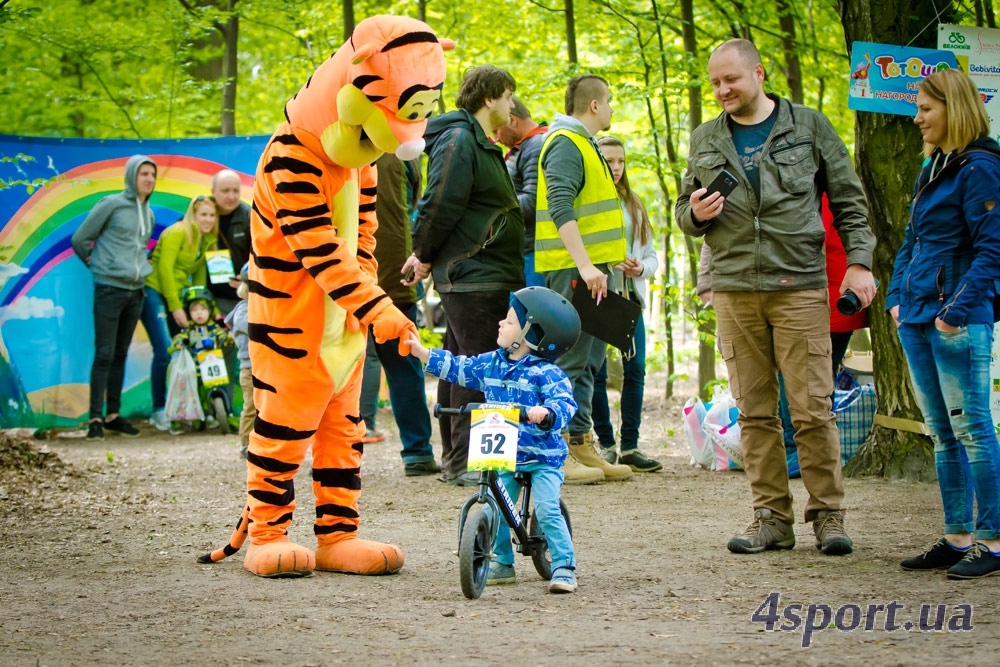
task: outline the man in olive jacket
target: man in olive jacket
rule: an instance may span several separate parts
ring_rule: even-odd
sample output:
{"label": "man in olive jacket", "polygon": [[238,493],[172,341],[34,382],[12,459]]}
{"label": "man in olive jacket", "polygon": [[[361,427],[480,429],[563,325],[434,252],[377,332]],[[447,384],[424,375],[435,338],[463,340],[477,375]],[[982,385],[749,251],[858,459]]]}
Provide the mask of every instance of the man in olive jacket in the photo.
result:
{"label": "man in olive jacket", "polygon": [[[504,161],[503,151],[489,139],[497,128],[509,123],[515,82],[509,73],[490,64],[471,69],[463,80],[456,103],[459,109],[430,120],[425,135],[428,156],[427,188],[420,202],[414,228],[414,251],[402,269],[414,268],[413,282],[432,274],[445,311],[446,327],[443,348],[458,355],[475,355],[496,349],[498,322],[507,316],[510,293],[524,286],[523,263],[524,229],[520,206]],[[475,485],[479,476],[467,472],[469,417],[440,420],[442,443],[442,478],[452,484]],[[450,408],[484,400],[482,393],[439,380],[438,403]]]}
{"label": "man in olive jacket", "polygon": [[[791,549],[794,545],[792,497],[788,487],[786,455],[778,415],[778,371],[785,381],[804,484],[809,494],[804,519],[812,522],[818,548],[830,556],[851,553],[854,544],[845,532],[842,510],[843,492],[839,440],[831,404],[832,389],[829,306],[820,200],[825,191],[849,264],[840,292],[851,289],[867,307],[876,292],[871,268],[874,239],[869,227],[866,199],[847,150],[827,119],[819,112],[763,93],[764,70],[757,50],[749,40],[730,40],[715,49],[707,65],[715,96],[725,113],[696,129],[691,135],[688,164],[674,213],[681,229],[692,236],[704,236],[711,249],[710,271],[720,350],[727,366],[731,392],[738,406],[744,464],[753,497],[754,519],[743,534],[732,538],[727,545],[733,553],[756,553],[769,549]],[[738,184],[729,196],[706,189],[724,169],[734,177]]]}

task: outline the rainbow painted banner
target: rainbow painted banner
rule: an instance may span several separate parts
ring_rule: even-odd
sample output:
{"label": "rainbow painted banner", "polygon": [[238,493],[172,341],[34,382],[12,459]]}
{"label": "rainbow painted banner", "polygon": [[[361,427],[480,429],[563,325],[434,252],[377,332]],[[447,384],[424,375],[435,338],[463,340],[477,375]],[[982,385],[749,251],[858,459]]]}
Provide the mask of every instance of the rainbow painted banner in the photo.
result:
{"label": "rainbow painted banner", "polygon": [[[158,164],[157,185],[150,201],[156,220],[154,241],[164,228],[182,217],[191,198],[210,193],[212,175],[226,167],[242,174],[244,200],[250,202],[257,163],[269,136],[259,136],[174,140],[93,140],[0,136],[0,228],[0,427],[68,427],[87,419],[90,372],[93,356],[93,283],[89,271],[71,249],[71,237],[95,203],[103,197],[124,190],[124,164],[132,154],[146,154]],[[147,416],[152,407],[149,380],[151,350],[146,333],[140,323],[130,346],[125,376],[122,412],[125,416]],[[47,184],[40,187],[9,183],[33,181],[47,178]]]}

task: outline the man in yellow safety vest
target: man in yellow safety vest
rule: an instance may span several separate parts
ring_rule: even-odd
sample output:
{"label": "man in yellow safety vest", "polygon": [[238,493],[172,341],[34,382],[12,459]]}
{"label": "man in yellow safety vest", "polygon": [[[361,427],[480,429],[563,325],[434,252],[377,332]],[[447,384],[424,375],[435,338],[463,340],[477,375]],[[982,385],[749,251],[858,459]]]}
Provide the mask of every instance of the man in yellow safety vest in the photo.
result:
{"label": "man in yellow safety vest", "polygon": [[[613,267],[626,259],[624,220],[612,174],[594,140],[594,135],[609,128],[612,114],[611,95],[607,82],[597,75],[579,75],[568,82],[565,103],[565,115],[557,113],[541,151],[536,208],[535,270],[544,275],[547,287],[571,299],[574,285],[579,279],[585,282],[593,298],[606,296]],[[581,484],[629,479],[632,474],[628,465],[609,464],[595,449],[592,433],[591,405],[595,375],[604,363],[606,343],[582,331],[578,342],[556,362],[574,385],[574,396],[579,408],[568,427],[569,455],[564,466],[565,484]]]}

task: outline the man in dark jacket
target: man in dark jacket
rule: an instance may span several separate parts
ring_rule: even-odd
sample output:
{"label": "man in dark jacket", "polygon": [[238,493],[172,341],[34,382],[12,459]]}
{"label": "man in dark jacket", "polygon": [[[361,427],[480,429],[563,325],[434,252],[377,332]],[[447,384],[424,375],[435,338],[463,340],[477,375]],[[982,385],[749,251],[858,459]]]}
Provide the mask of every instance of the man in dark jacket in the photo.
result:
{"label": "man in dark jacket", "polygon": [[511,120],[508,125],[497,128],[496,137],[501,143],[509,148],[505,160],[519,200],[525,228],[525,278],[528,286],[545,286],[545,278],[534,270],[535,215],[538,177],[538,161],[548,127],[535,122],[524,104],[514,95],[512,102]]}
{"label": "man in dark jacket", "polygon": [[[463,80],[456,103],[459,109],[430,120],[425,136],[429,158],[427,190],[420,202],[414,228],[414,251],[402,269],[414,268],[415,274],[411,284],[431,273],[447,317],[443,348],[458,355],[476,355],[495,349],[498,322],[506,317],[510,292],[524,287],[523,262],[524,228],[519,203],[504,161],[502,150],[488,139],[497,128],[509,122],[515,81],[508,72],[489,64],[470,70]],[[469,417],[441,421],[443,479],[455,485],[475,485],[479,476],[467,472]],[[439,381],[438,402],[446,408],[484,400],[482,393]]]}
{"label": "man in dark jacket", "polygon": [[219,212],[219,250],[229,250],[233,271],[226,281],[217,283],[212,282],[209,287],[215,298],[216,304],[222,314],[227,315],[239,300],[235,292],[239,285],[239,272],[249,259],[250,253],[250,207],[241,201],[242,183],[240,175],[234,171],[226,169],[214,174],[212,185],[212,192]]}

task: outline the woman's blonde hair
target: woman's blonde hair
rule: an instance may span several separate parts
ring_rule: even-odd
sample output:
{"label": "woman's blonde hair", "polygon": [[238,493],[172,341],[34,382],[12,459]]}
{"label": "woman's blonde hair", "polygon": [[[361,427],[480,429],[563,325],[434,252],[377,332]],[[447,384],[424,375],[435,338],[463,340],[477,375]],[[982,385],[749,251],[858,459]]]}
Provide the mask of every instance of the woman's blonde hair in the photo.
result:
{"label": "woman's blonde hair", "polygon": [[[937,70],[917,84],[918,91],[944,104],[947,112],[947,135],[949,143],[954,144],[958,151],[963,151],[973,140],[989,135],[989,120],[982,98],[975,84],[965,73],[958,69]],[[935,146],[925,144],[924,152],[927,157],[933,152]]]}
{"label": "woman's blonde hair", "polygon": [[[648,244],[652,236],[652,227],[646,209],[638,197],[630,187],[627,175],[627,162],[621,177],[616,185],[616,189],[619,197],[625,204],[633,223],[633,228],[632,232],[633,242],[637,242],[641,245]],[[604,136],[597,140],[599,146],[610,146],[621,147],[624,154],[624,146],[621,140],[613,136]]]}
{"label": "woman's blonde hair", "polygon": [[[213,197],[202,195],[192,199],[181,221],[175,224],[183,225],[186,234],[189,250],[196,250],[196,242],[200,241],[201,233],[195,221],[196,210],[198,206],[206,203],[210,204],[215,212],[215,222],[212,229],[209,233],[214,236],[216,240],[219,238],[219,214],[217,205]],[[205,250],[214,250],[217,242],[213,242],[211,247],[205,248]]]}

